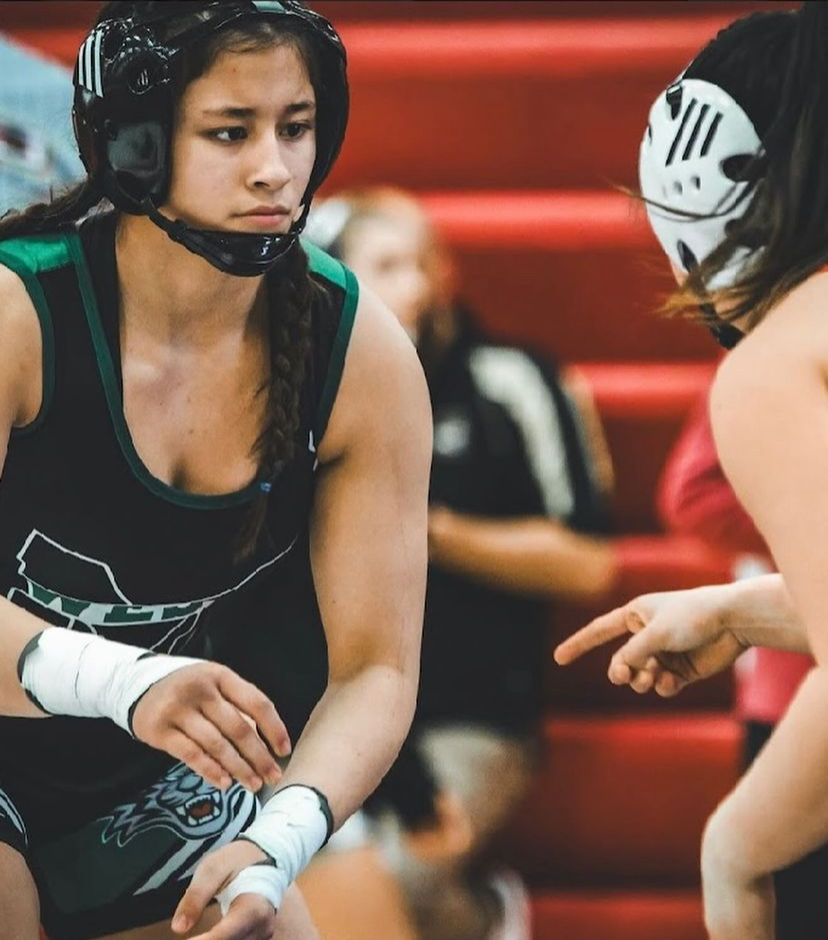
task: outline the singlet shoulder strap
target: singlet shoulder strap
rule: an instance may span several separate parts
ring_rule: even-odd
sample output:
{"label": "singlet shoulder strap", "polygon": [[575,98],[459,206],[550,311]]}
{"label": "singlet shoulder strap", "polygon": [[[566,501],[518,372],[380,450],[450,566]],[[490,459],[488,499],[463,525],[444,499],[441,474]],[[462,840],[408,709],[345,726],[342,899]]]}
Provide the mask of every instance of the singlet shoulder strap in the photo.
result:
{"label": "singlet shoulder strap", "polygon": [[64,266],[71,263],[69,244],[72,237],[78,237],[75,233],[61,232],[8,239],[0,242],[0,253],[3,259],[3,263],[21,276],[28,275],[32,276]]}
{"label": "singlet shoulder strap", "polygon": [[322,440],[327,427],[342,377],[348,347],[354,324],[359,297],[359,286],[355,275],[344,265],[307,241],[303,241],[303,247],[308,256],[310,271],[315,275],[330,282],[344,292],[344,300],[340,314],[338,326],[331,351],[326,375],[318,403],[314,425],[314,435],[317,442]]}
{"label": "singlet shoulder strap", "polygon": [[72,265],[70,242],[73,237],[77,238],[76,233],[54,233],[21,237],[0,241],[0,263],[10,269],[22,280],[36,311],[41,328],[42,340],[42,380],[43,386],[41,407],[36,417],[25,427],[15,429],[14,434],[29,433],[39,428],[45,418],[54,393],[55,375],[55,349],[52,313],[43,287],[39,279],[41,275]]}

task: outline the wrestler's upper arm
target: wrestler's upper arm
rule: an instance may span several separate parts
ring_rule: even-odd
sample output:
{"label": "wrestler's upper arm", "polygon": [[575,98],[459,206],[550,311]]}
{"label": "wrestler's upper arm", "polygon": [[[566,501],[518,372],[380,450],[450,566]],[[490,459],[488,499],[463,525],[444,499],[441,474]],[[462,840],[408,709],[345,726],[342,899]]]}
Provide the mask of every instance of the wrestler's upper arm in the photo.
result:
{"label": "wrestler's upper arm", "polygon": [[27,425],[36,417],[39,410],[42,393],[42,337],[36,312],[22,281],[6,267],[0,265],[0,468],[5,455],[11,428]]}

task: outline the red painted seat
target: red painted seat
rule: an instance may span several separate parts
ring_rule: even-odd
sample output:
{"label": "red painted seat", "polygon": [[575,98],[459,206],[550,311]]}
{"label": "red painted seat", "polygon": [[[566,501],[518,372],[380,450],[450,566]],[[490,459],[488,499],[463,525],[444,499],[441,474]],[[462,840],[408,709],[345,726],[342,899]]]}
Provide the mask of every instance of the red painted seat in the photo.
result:
{"label": "red painted seat", "polygon": [[701,902],[696,891],[637,891],[633,892],[605,891],[546,891],[533,897],[533,940],[667,940],[708,940],[703,924]]}
{"label": "red painted seat", "polygon": [[741,728],[735,720],[707,713],[676,716],[598,716],[549,719],[545,725],[544,746],[539,773],[500,846],[500,855],[539,889],[556,886],[632,888],[643,885],[665,889],[697,885],[699,878],[699,846],[705,820],[738,778],[741,747]]}

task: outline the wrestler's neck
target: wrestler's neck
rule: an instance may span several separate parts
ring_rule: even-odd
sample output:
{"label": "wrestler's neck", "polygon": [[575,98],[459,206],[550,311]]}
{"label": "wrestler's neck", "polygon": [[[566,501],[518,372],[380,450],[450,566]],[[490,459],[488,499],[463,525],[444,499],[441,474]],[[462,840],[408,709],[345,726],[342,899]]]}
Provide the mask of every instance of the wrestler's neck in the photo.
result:
{"label": "wrestler's neck", "polygon": [[218,336],[257,328],[264,296],[264,279],[236,277],[223,273],[207,261],[172,240],[146,217],[123,214],[119,220],[116,241],[117,268],[123,308],[140,317],[142,328],[170,341],[209,343]]}

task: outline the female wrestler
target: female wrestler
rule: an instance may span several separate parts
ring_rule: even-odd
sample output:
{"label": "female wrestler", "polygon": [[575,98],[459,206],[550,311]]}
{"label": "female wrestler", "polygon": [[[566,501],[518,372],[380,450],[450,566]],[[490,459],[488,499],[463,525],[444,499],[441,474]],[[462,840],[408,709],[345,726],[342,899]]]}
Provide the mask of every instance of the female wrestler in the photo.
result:
{"label": "female wrestler", "polygon": [[[76,69],[75,127],[88,178],[79,190],[0,224],[0,451],[4,459],[0,484],[0,620],[0,870],[0,918],[5,936],[37,940],[39,917],[53,940],[107,935],[160,921],[176,908],[175,931],[206,930],[205,940],[312,936],[313,928],[287,886],[334,829],[361,803],[389,766],[410,723],[415,698],[426,550],[426,500],[430,431],[427,396],[415,353],[394,320],[342,267],[317,251],[308,256],[297,240],[312,197],[339,150],[348,114],[344,51],[331,25],[299,3],[109,3],[81,49]],[[315,582],[329,649],[329,683],[283,776],[274,759],[290,747],[272,703],[229,670],[203,660],[206,625],[230,617],[246,586],[273,573],[308,524]],[[279,787],[257,820],[254,794],[265,781]],[[223,919],[200,916],[216,895]],[[78,221],[105,198],[115,207]],[[122,936],[169,936],[161,927]]]}
{"label": "female wrestler", "polygon": [[[641,187],[656,234],[683,282],[673,306],[702,305],[703,317],[726,346],[742,339],[720,366],[712,394],[711,416],[722,466],[773,553],[784,580],[771,579],[737,588],[643,598],[589,627],[557,650],[558,661],[567,663],[585,648],[627,628],[640,632],[612,659],[611,680],[670,695],[689,679],[708,674],[734,658],[745,642],[760,639],[752,627],[771,624],[779,645],[812,650],[817,662],[762,753],[708,823],[701,852],[706,921],[713,940],[766,940],[774,936],[773,873],[828,841],[828,725],[822,718],[828,706],[828,582],[823,571],[828,520],[828,393],[828,330],[825,323],[828,281],[822,269],[828,260],[828,129],[824,117],[828,104],[828,7],[807,2],[800,11],[759,13],[738,21],[718,35],[654,104],[641,150]],[[745,591],[750,609],[771,605],[736,632],[724,629],[729,591]],[[798,641],[796,626],[801,622],[808,643]],[[686,621],[678,614],[687,601]]]}

